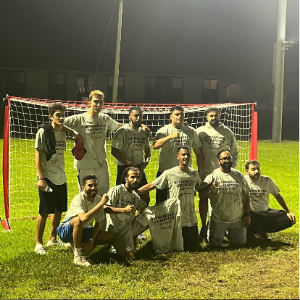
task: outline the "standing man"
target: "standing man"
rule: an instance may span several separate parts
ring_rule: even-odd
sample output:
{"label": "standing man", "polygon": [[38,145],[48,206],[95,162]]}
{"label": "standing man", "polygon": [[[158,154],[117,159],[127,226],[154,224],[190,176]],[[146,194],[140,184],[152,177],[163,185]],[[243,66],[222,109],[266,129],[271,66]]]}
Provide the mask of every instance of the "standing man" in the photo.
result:
{"label": "standing man", "polygon": [[208,201],[207,195],[209,196],[212,209],[208,231],[208,237],[209,243],[213,246],[221,246],[226,230],[228,233],[228,238],[234,245],[244,245],[247,240],[247,232],[246,227],[251,223],[250,212],[249,187],[242,173],[232,167],[233,158],[229,149],[222,149],[217,155],[220,167],[207,176],[201,186],[200,195],[200,215],[202,223],[202,226],[206,224]]}
{"label": "standing man", "polygon": [[220,109],[213,107],[207,108],[206,115],[207,123],[203,126],[199,127],[196,131],[201,142],[202,146],[202,150],[204,162],[203,170],[202,175],[202,179],[219,167],[217,156],[218,152],[222,149],[228,149],[231,151],[233,160],[232,161],[232,167],[236,169],[238,162],[238,149],[235,138],[234,133],[226,126],[220,122],[221,114]]}
{"label": "standing man", "polygon": [[65,115],[65,107],[60,104],[54,104],[49,107],[49,117],[51,121],[51,125],[41,125],[37,133],[35,143],[35,163],[37,171],[38,182],[37,185],[39,193],[40,204],[39,205],[39,213],[36,224],[36,245],[34,250],[37,254],[44,255],[47,253],[43,245],[43,236],[46,223],[49,214],[52,214],[51,219],[50,238],[46,246],[56,246],[63,247],[67,246],[56,239],[57,236],[56,229],[60,222],[62,213],[67,210],[67,190],[66,177],[64,167],[64,153],[66,149],[66,134],[62,131]]}
{"label": "standing man", "polygon": [[[144,169],[146,168],[149,162],[151,154],[150,146],[149,141],[149,132],[147,132],[140,127],[143,121],[143,111],[140,107],[136,106],[130,108],[129,113],[129,119],[130,123],[118,129],[113,138],[111,153],[116,159],[117,168],[117,172],[116,185],[121,185],[121,178],[124,171],[127,167],[136,167],[141,170],[142,176],[141,185],[144,185],[148,183]],[[142,195],[144,196],[140,198],[148,205],[150,200],[149,193]]]}
{"label": "standing man", "polygon": [[[201,179],[204,180],[205,177],[219,167],[217,156],[218,152],[222,149],[230,149],[233,158],[232,163],[232,167],[236,168],[238,161],[238,148],[236,142],[235,137],[232,131],[226,126],[220,122],[221,114],[220,110],[215,107],[211,107],[206,110],[206,115],[207,123],[203,126],[199,127],[196,131],[201,142],[202,146],[202,151],[204,163],[202,175]],[[201,238],[203,238],[207,235],[207,230],[206,222],[202,224],[200,235]],[[200,212],[200,206],[199,209]]]}
{"label": "standing man", "polygon": [[[157,174],[158,178],[164,171],[178,166],[177,153],[177,148],[181,145],[186,146],[189,148],[193,148],[196,158],[198,169],[199,176],[201,177],[203,163],[201,147],[201,143],[194,128],[187,126],[183,124],[184,120],[184,107],[175,105],[171,109],[171,113],[170,117],[172,121],[172,123],[164,126],[156,132],[155,140],[153,145],[153,149],[160,149],[159,162],[159,168]],[[161,202],[167,199],[168,190],[167,188],[162,190],[157,189],[156,194],[156,204]],[[189,160],[189,166],[191,166],[191,160]]]}
{"label": "standing man", "polygon": [[139,168],[133,167],[129,167],[124,170],[122,180],[125,184],[118,185],[110,189],[108,193],[109,200],[105,207],[105,211],[107,214],[107,231],[114,233],[114,238],[113,245],[119,255],[125,257],[127,262],[134,260],[134,238],[148,229],[136,221],[135,212],[137,211],[141,211],[146,207],[146,203],[142,201],[136,192],[140,185],[141,177],[141,172]]}
{"label": "standing man", "polygon": [[142,195],[144,193],[156,188],[159,190],[166,189],[168,192],[167,199],[172,198],[177,198],[180,200],[182,215],[181,213],[182,232],[184,247],[184,251],[194,251],[198,249],[199,242],[198,241],[198,233],[197,218],[195,210],[194,191],[200,189],[201,180],[197,171],[190,167],[191,156],[190,149],[186,146],[178,146],[177,160],[180,165],[165,171],[153,182],[142,187],[138,190],[138,194]]}
{"label": "standing man", "polygon": [[[57,233],[62,241],[74,244],[74,264],[82,266],[90,266],[90,264],[83,255],[89,255],[96,245],[110,244],[113,240],[113,234],[109,232],[100,230],[100,222],[104,214],[103,208],[108,200],[108,196],[105,194],[101,197],[97,195],[98,190],[97,177],[94,175],[88,175],[83,178],[82,192],[80,194],[73,198],[69,209],[60,225],[57,229]],[[81,247],[83,247],[83,252],[81,248]]]}
{"label": "standing man", "polygon": [[[251,218],[251,223],[248,228],[248,234],[251,235],[256,234],[261,238],[265,240],[271,239],[267,236],[267,232],[277,232],[291,227],[296,221],[294,214],[291,213],[284,199],[280,193],[280,190],[271,178],[267,176],[261,175],[260,164],[257,160],[253,160],[246,163],[245,167],[247,174],[245,177],[250,189],[250,206],[251,210],[250,214]],[[277,210],[269,207],[269,195],[272,194],[284,210]]]}
{"label": "standing man", "polygon": [[78,171],[78,183],[81,188],[83,185],[83,176],[94,174],[98,179],[98,195],[101,196],[109,190],[110,185],[109,170],[106,153],[106,137],[107,131],[114,131],[123,126],[107,115],[101,112],[104,102],[104,93],[98,90],[93,90],[89,96],[89,104],[90,108],[88,112],[71,116],[65,119],[64,125],[80,134],[84,140],[84,146],[87,151],[82,160],[74,160],[74,164]]}

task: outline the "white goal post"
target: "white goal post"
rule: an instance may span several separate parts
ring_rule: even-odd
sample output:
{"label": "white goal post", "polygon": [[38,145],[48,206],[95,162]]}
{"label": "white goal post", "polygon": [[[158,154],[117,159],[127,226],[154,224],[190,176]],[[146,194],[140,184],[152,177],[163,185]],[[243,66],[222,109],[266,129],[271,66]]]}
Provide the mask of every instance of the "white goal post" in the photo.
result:
{"label": "white goal post", "polygon": [[[36,186],[36,171],[34,159],[34,151],[35,137],[40,124],[51,124],[48,115],[48,106],[54,103],[62,103],[66,108],[66,116],[81,113],[88,110],[87,104],[80,101],[71,101],[12,97],[8,97],[5,109],[3,148],[3,175],[4,211],[8,226],[11,219],[28,218],[34,218],[38,213],[38,194]],[[152,104],[130,103],[105,103],[102,111],[120,123],[128,123],[129,108],[133,106],[142,106],[144,113],[144,124],[150,128],[151,132],[150,138],[152,141],[158,129],[165,125],[170,123],[170,110],[173,105],[183,105],[185,112],[185,121],[195,129],[205,124],[205,111],[210,105],[221,109],[221,121],[233,131],[236,137],[239,153],[238,169],[243,172],[245,163],[250,159],[256,159],[257,145],[257,115],[254,109],[255,104],[251,103],[187,104]],[[71,150],[74,145],[73,137],[67,136],[67,148],[65,154],[65,169],[67,177],[68,193],[68,199],[69,203],[78,192],[77,173],[73,166],[73,157]],[[116,171],[115,159],[110,154],[111,140],[114,133],[108,133],[106,146],[111,178],[111,186],[115,185]],[[157,172],[159,151],[152,149],[150,163],[146,170],[148,182],[154,180]]]}

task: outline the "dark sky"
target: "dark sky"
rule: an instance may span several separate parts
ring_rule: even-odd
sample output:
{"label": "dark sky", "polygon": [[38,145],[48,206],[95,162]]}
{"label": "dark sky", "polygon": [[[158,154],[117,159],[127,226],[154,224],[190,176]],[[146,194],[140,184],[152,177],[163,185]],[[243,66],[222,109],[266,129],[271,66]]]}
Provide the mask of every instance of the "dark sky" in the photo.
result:
{"label": "dark sky", "polygon": [[[175,74],[242,76],[246,73],[254,76],[257,72],[270,76],[273,58],[273,45],[276,40],[278,0],[124,0],[120,72],[133,72]],[[118,1],[111,0],[0,0],[0,67],[62,69],[95,72],[110,19],[112,14],[111,25],[109,29],[98,71],[113,71],[114,67],[118,9]],[[299,41],[299,0],[287,0],[287,40]],[[297,46],[286,52],[286,76],[298,77],[299,57],[299,47]]]}

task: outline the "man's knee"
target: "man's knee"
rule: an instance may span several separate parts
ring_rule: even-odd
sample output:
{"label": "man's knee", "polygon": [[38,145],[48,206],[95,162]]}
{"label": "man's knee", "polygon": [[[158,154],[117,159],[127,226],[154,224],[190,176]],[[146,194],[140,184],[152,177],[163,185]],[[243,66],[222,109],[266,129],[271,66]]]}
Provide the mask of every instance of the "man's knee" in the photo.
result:
{"label": "man's knee", "polygon": [[113,242],[114,238],[114,236],[112,232],[106,231],[102,231],[100,235],[99,236],[99,237],[105,245],[106,244],[111,244]]}

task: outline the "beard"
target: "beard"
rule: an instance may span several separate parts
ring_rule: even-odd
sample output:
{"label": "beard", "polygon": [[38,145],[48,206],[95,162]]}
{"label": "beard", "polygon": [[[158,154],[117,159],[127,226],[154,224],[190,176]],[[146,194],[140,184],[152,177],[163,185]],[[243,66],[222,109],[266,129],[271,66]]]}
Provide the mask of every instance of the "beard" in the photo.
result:
{"label": "beard", "polygon": [[224,170],[229,171],[230,170],[232,166],[232,162],[225,162],[221,164],[221,166]]}
{"label": "beard", "polygon": [[217,127],[219,124],[219,120],[217,119],[213,119],[215,120],[212,120],[209,122],[212,127]]}

